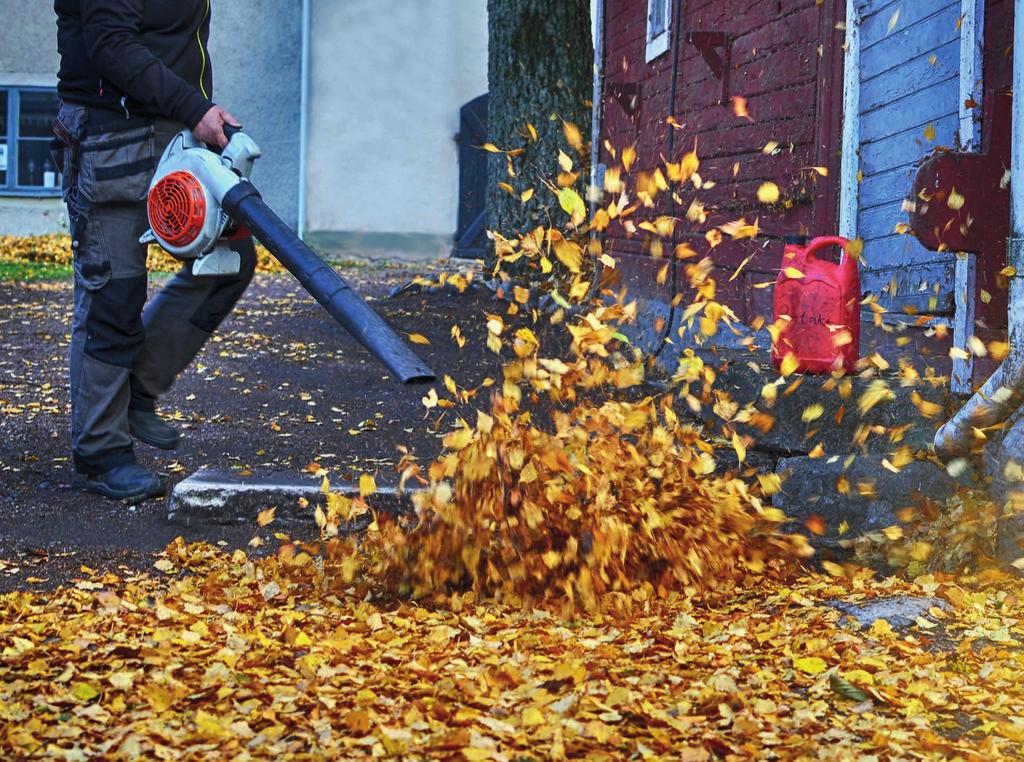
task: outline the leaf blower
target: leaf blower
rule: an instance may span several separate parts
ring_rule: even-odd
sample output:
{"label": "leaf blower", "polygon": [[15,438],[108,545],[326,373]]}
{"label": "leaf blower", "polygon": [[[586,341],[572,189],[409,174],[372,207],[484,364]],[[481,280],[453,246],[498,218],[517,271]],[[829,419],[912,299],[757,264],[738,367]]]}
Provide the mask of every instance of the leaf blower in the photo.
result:
{"label": "leaf blower", "polygon": [[372,308],[368,305],[270,209],[249,179],[255,160],[262,156],[259,146],[238,128],[225,127],[229,142],[219,155],[203,145],[187,130],[176,135],[163,154],[150,186],[147,203],[150,228],[140,241],[158,244],[177,259],[192,262],[192,273],[198,277],[238,273],[241,259],[230,247],[231,241],[254,235],[335,319],[404,384],[433,382],[434,374]]}

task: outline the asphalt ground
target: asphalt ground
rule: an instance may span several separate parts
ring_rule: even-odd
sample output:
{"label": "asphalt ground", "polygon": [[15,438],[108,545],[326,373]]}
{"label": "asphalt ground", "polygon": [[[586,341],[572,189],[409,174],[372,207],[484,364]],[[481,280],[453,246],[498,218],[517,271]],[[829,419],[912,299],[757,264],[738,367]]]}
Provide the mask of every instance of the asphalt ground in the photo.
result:
{"label": "asphalt ground", "polygon": [[[354,478],[364,471],[392,478],[403,448],[425,460],[436,456],[453,415],[436,430],[437,414],[429,416],[421,400],[430,388],[400,386],[287,275],[258,275],[236,310],[162,402],[160,411],[187,435],[177,451],[170,453],[137,444],[139,462],[165,476],[169,487],[200,468],[303,473],[312,462],[321,465],[335,479]],[[81,575],[83,566],[93,569],[145,568],[174,537],[244,548],[257,533],[268,537],[275,527],[237,526],[182,527],[167,522],[165,499],[130,506],[85,493],[69,459],[68,343],[72,292],[70,281],[22,283],[0,282],[0,591],[51,588]],[[421,334],[431,343],[414,347],[440,377],[447,374],[468,389],[499,372],[498,358],[486,349],[486,313],[506,310],[484,286],[464,291],[413,289],[391,298],[388,292],[419,274],[435,278],[443,266],[392,267],[369,265],[339,270],[402,335]],[[467,341],[461,349],[450,333],[456,324]]]}

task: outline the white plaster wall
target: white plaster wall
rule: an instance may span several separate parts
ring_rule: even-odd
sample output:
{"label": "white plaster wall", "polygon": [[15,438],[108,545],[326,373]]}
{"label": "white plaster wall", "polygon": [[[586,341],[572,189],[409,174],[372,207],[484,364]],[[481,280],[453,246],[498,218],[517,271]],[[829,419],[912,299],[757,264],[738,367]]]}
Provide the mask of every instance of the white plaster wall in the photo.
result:
{"label": "white plaster wall", "polygon": [[214,69],[214,101],[238,117],[263,151],[263,157],[256,164],[253,181],[269,205],[293,228],[298,222],[301,66],[301,3],[276,0],[214,0],[212,4],[210,55]]}
{"label": "white plaster wall", "polygon": [[40,235],[67,231],[67,217],[65,208],[60,198],[40,198],[6,197],[0,196],[0,235],[15,235],[19,236]]}
{"label": "white plaster wall", "polygon": [[452,236],[456,225],[458,164],[456,142],[459,106],[487,91],[487,0],[314,0],[312,9],[311,92],[308,168],[308,229],[315,231],[354,231],[374,233],[413,233]]}
{"label": "white plaster wall", "polygon": [[56,16],[53,9],[53,3],[40,0],[0,0],[0,17],[5,21],[0,30],[0,85],[55,86],[59,59],[56,49]]}
{"label": "white plaster wall", "polygon": [[[56,87],[56,74],[59,62],[56,50],[56,19],[51,2],[26,2],[22,0],[0,0],[0,17],[8,21],[0,30],[0,86],[31,86]],[[31,235],[58,232],[66,228],[66,214],[59,198],[38,199],[0,195],[0,235]]]}

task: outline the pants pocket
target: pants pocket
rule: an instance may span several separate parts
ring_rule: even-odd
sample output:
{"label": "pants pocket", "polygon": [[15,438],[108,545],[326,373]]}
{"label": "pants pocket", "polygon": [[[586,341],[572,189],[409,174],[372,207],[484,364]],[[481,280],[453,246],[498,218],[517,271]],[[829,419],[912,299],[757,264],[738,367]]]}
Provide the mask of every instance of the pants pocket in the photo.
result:
{"label": "pants pocket", "polygon": [[89,291],[97,291],[109,282],[111,275],[111,265],[107,247],[103,238],[102,228],[95,216],[90,214],[88,208],[75,208],[69,203],[70,230],[72,239],[74,276],[77,285]]}
{"label": "pants pocket", "polygon": [[93,203],[139,202],[144,200],[157,163],[154,125],[146,126],[86,137],[81,144],[80,153],[79,188],[83,196]]}

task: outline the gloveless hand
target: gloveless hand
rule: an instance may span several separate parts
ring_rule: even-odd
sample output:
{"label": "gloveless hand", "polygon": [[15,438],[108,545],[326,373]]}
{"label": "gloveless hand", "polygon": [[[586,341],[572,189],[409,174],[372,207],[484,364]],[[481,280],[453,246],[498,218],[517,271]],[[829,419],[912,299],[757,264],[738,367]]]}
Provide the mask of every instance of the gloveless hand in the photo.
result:
{"label": "gloveless hand", "polygon": [[193,131],[193,135],[200,141],[209,145],[223,149],[229,142],[224,132],[224,125],[230,125],[236,127],[242,127],[241,123],[231,114],[218,106],[213,106],[207,112]]}

